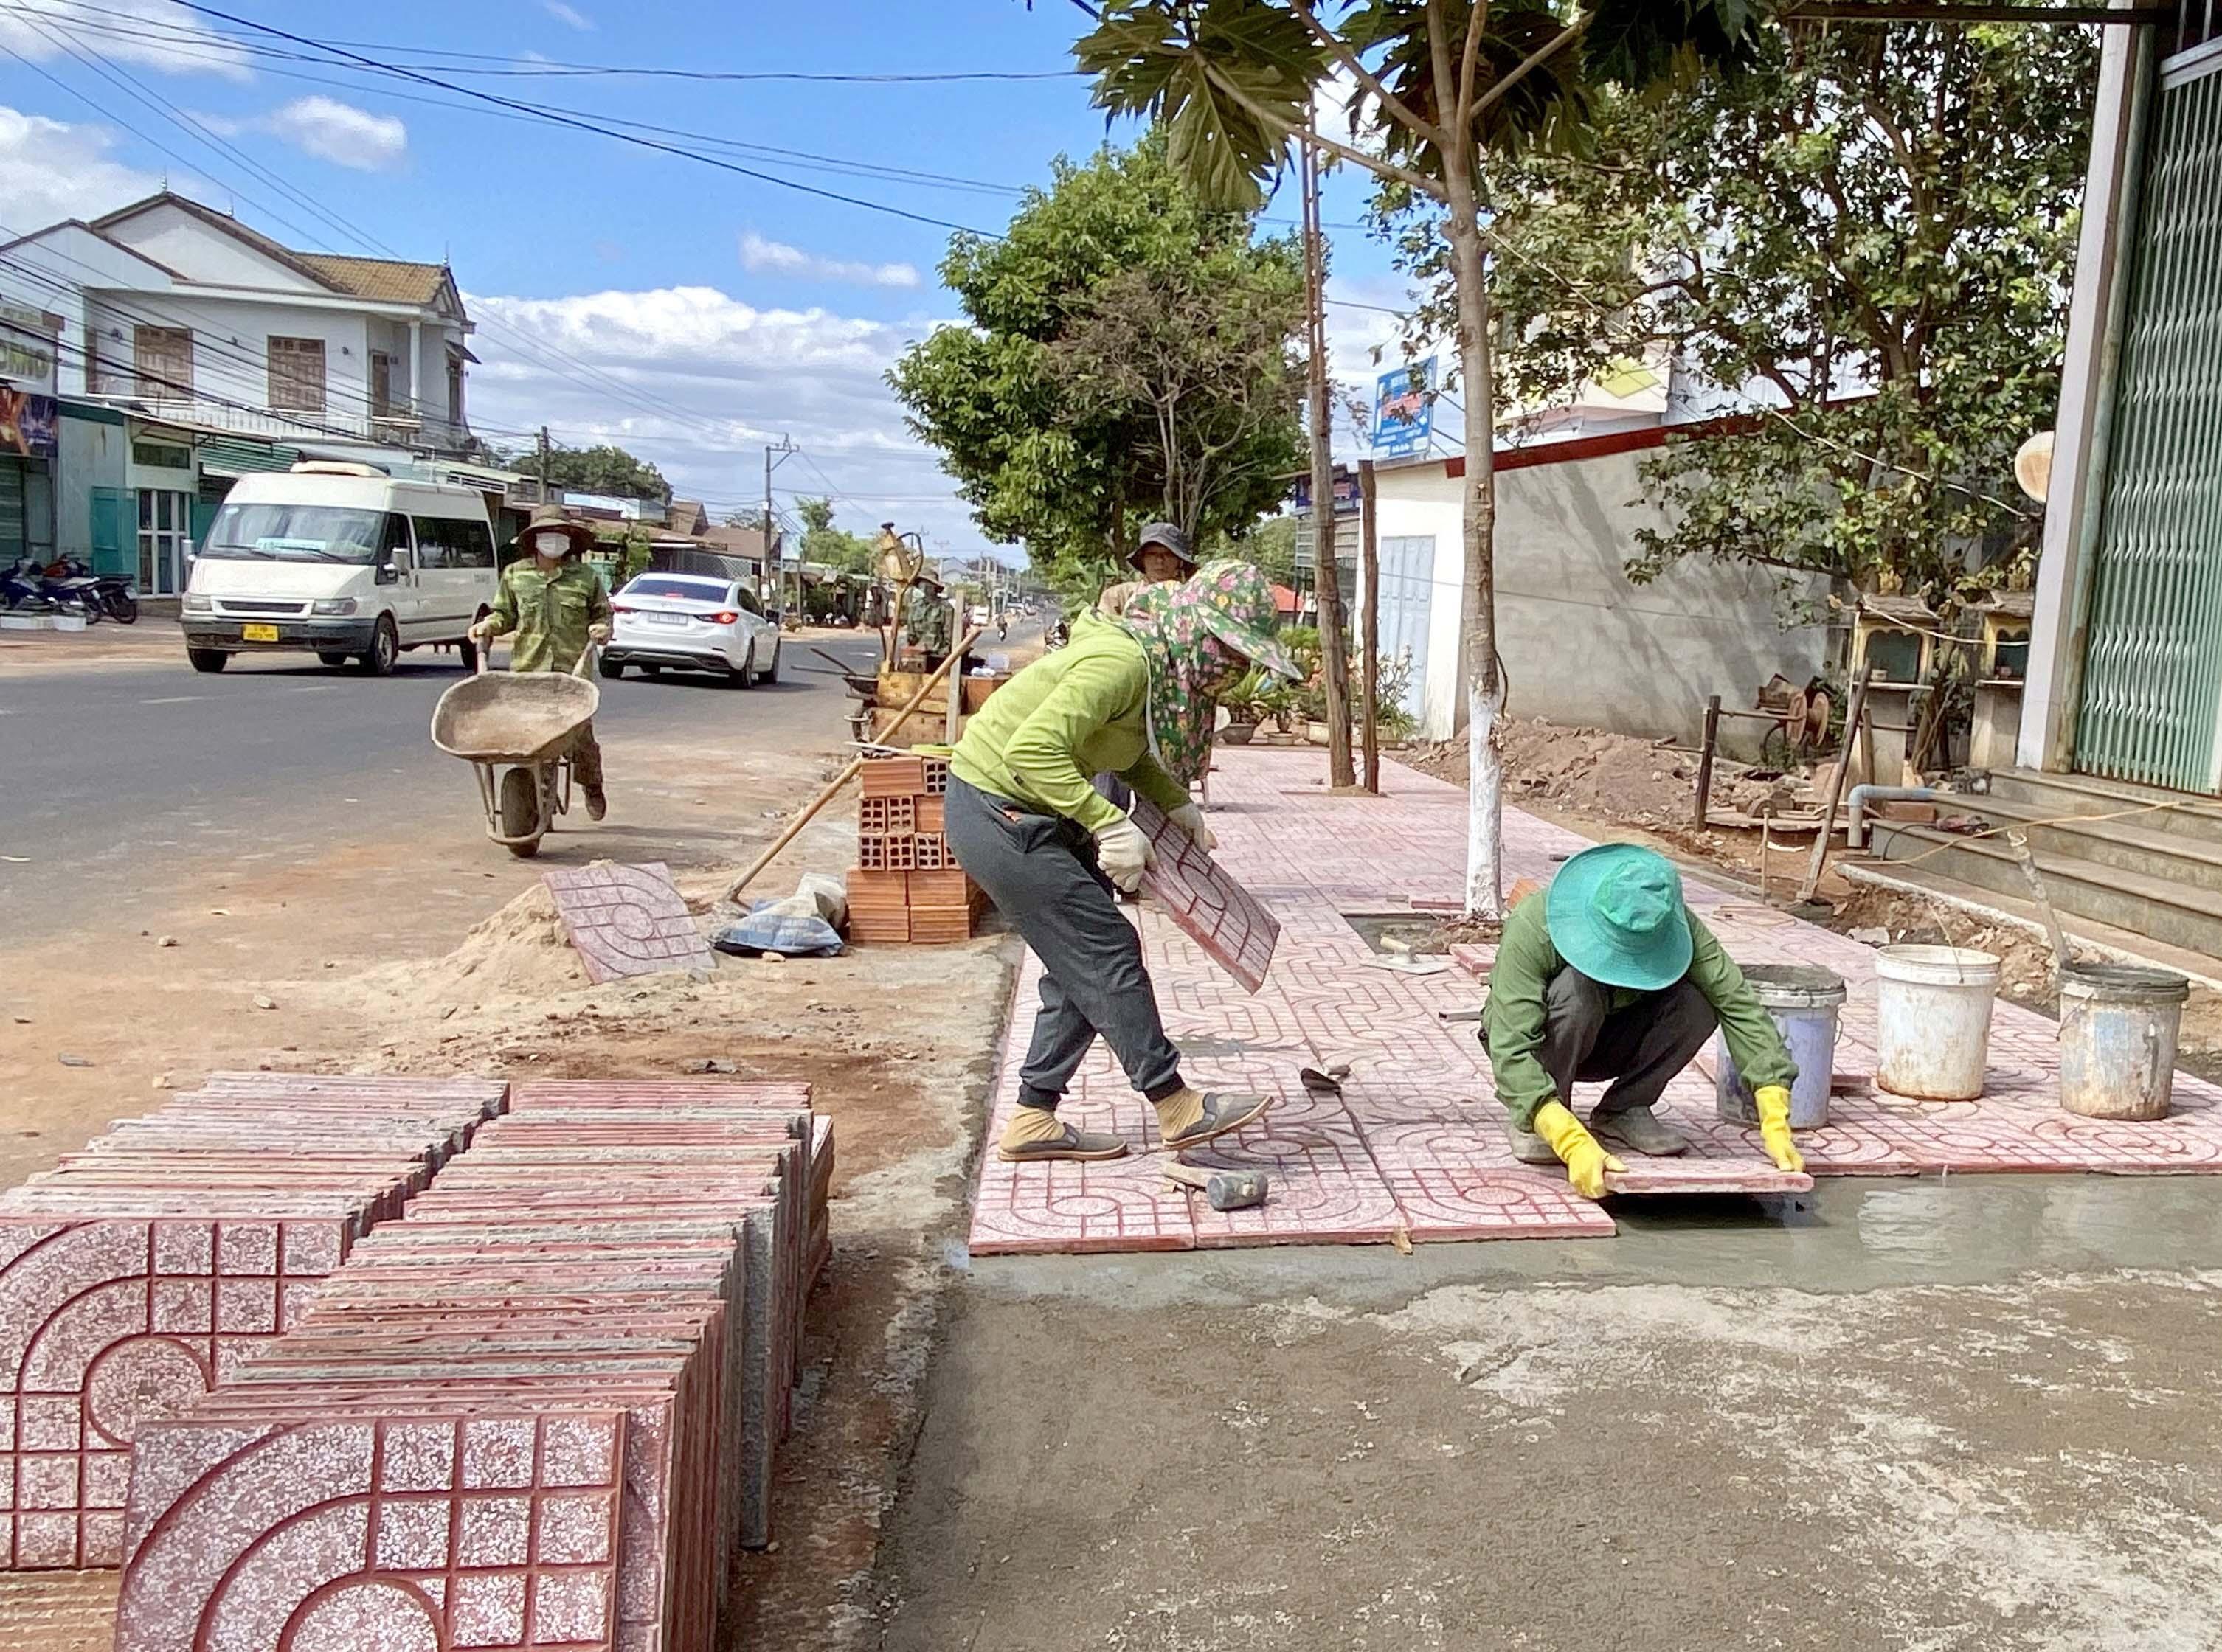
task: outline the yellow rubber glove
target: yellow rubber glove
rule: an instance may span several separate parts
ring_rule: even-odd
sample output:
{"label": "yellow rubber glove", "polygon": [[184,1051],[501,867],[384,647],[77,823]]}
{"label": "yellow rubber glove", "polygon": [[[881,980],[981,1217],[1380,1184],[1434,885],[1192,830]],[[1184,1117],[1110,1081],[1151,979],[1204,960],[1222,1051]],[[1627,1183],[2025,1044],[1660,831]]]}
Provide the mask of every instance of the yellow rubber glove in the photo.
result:
{"label": "yellow rubber glove", "polygon": [[1754,1096],[1762,1142],[1777,1170],[1797,1173],[1805,1170],[1804,1158],[1795,1145],[1789,1123],[1790,1092],[1785,1086],[1772,1086],[1757,1088]]}
{"label": "yellow rubber glove", "polygon": [[1605,1192],[1604,1177],[1606,1171],[1623,1172],[1626,1167],[1617,1158],[1606,1153],[1585,1128],[1563,1104],[1555,1100],[1544,1104],[1534,1116],[1533,1131],[1544,1139],[1567,1169],[1570,1185],[1579,1194],[1592,1200],[1601,1198]]}

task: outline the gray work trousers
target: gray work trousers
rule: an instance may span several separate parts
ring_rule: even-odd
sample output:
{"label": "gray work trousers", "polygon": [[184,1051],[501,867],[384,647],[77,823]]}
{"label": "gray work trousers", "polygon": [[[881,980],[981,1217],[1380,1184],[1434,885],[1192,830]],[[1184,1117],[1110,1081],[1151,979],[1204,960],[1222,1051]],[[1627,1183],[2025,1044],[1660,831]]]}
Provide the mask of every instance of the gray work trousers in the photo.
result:
{"label": "gray work trousers", "polygon": [[1040,1006],[1020,1073],[1020,1104],[1054,1109],[1096,1036],[1108,1042],[1133,1087],[1154,1102],[1180,1088],[1179,1054],[1164,1030],[1137,932],[1114,904],[1112,885],[1095,863],[1092,838],[1078,823],[989,794],[951,774],[945,808],[948,848],[1041,961]]}
{"label": "gray work trousers", "polygon": [[1571,1105],[1576,1081],[1611,1081],[1591,1116],[1604,1117],[1657,1103],[1669,1082],[1688,1065],[1717,1028],[1717,1017],[1704,994],[1686,979],[1663,991],[1645,994],[1623,1009],[1612,1009],[1614,990],[1566,967],[1547,985],[1545,1034],[1539,1058],[1561,1098]]}

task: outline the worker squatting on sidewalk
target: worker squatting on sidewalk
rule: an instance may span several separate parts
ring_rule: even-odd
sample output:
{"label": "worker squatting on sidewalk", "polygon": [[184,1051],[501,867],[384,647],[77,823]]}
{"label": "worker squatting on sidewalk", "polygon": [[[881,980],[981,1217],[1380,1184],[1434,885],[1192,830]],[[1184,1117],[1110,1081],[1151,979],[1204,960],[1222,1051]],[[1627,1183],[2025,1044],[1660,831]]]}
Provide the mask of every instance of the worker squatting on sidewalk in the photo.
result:
{"label": "worker squatting on sidewalk", "polygon": [[[1654,1104],[1718,1026],[1739,1073],[1753,1086],[1762,1139],[1778,1170],[1803,1170],[1787,1119],[1796,1070],[1777,1028],[1717,940],[1686,910],[1679,876],[1664,856],[1634,844],[1600,844],[1567,859],[1546,890],[1522,899],[1508,917],[1494,961],[1481,1034],[1499,1098],[1509,1110],[1514,1155],[1526,1163],[1564,1162],[1575,1191],[1593,1198],[1603,1195],[1604,1172],[1624,1169],[1608,1145],[1655,1157],[1684,1153],[1690,1142],[1654,1115]],[[1570,1110],[1575,1082],[1611,1080],[1585,1128]]]}
{"label": "worker squatting on sidewalk", "polygon": [[[591,529],[564,518],[559,507],[543,505],[535,510],[519,540],[532,554],[512,564],[502,574],[497,598],[490,613],[470,629],[482,648],[497,637],[515,633],[509,667],[513,672],[566,672],[573,669],[589,645],[607,642],[612,632],[612,607],[599,576],[582,560],[582,553],[594,542]],[[583,790],[588,817],[597,822],[606,817],[606,804],[600,749],[590,720],[576,732],[571,751],[573,767]]]}
{"label": "worker squatting on sidewalk", "polygon": [[998,1147],[1005,1161],[1115,1158],[1128,1150],[1125,1141],[1063,1124],[1055,1109],[1095,1036],[1109,1043],[1132,1085],[1153,1104],[1165,1147],[1195,1147],[1258,1117],[1271,1098],[1196,1091],[1181,1079],[1179,1054],[1165,1034],[1135,929],[1118,912],[1112,889],[1136,889],[1152,854],[1148,840],[1128,815],[1092,785],[1096,773],[1117,774],[1209,849],[1213,842],[1199,806],[1171,770],[1184,771],[1198,739],[1207,740],[1217,696],[1252,666],[1294,678],[1296,664],[1270,634],[1275,611],[1264,575],[1246,563],[1215,561],[1139,616],[1076,616],[1070,644],[1020,671],[970,720],[952,758],[945,826],[951,849],[1043,962],[1041,1004],[1020,1075],[1020,1104]]}

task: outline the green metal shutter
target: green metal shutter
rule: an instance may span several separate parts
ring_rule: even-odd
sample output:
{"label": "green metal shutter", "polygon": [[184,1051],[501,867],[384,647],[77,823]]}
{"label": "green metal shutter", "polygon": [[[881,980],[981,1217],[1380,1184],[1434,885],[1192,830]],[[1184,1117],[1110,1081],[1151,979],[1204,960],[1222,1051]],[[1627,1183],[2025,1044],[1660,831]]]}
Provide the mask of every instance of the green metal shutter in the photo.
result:
{"label": "green metal shutter", "polygon": [[97,573],[133,577],[138,573],[135,500],[128,490],[95,487],[90,492],[90,534],[92,567]]}
{"label": "green metal shutter", "polygon": [[2087,773],[2190,792],[2216,792],[2218,719],[2222,719],[2222,74],[2164,85],[2155,98],[2115,404],[2115,435],[2097,539],[2074,766]]}

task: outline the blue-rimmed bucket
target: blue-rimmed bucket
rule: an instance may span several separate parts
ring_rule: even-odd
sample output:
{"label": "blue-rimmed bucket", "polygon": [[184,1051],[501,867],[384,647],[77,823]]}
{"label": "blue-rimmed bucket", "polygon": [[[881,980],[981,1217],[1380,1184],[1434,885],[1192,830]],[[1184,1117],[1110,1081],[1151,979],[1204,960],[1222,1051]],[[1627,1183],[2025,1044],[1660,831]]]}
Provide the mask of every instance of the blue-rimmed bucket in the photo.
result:
{"label": "blue-rimmed bucket", "polygon": [[[1847,994],[1845,980],[1830,970],[1815,965],[1756,964],[1742,967],[1743,976],[1783,1036],[1798,1073],[1791,1089],[1790,1124],[1794,1130],[1817,1128],[1826,1123],[1840,1012]],[[1714,1045],[1717,1114],[1724,1121],[1749,1125],[1759,1123],[1753,1092],[1738,1072],[1723,1034],[1717,1034]]]}

